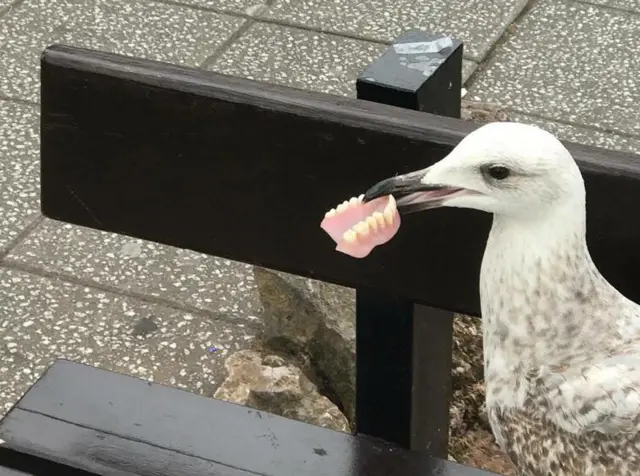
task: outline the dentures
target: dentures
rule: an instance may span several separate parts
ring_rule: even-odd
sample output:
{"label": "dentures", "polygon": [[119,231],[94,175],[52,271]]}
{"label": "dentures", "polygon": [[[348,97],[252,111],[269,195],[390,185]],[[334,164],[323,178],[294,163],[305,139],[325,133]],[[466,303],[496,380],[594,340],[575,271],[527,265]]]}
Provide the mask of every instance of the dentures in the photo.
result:
{"label": "dentures", "polygon": [[342,203],[335,208],[326,213],[320,227],[337,243],[336,250],[356,258],[365,258],[375,247],[390,241],[400,228],[400,216],[397,210],[394,197],[390,195],[373,200],[363,204],[363,194]]}

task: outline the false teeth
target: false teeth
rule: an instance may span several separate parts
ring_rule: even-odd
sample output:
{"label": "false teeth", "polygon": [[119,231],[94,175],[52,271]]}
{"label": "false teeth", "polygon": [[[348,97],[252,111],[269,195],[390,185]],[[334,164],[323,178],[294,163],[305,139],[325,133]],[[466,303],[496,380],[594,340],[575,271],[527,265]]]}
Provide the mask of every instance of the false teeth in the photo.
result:
{"label": "false teeth", "polygon": [[354,196],[326,212],[321,224],[321,228],[328,233],[337,245],[335,250],[357,258],[363,258],[369,254],[373,248],[390,240],[398,231],[400,224],[400,217],[394,197],[390,196],[382,197],[363,203],[364,195]]}
{"label": "false teeth", "polygon": [[[382,212],[378,211],[373,212],[373,214],[366,217],[354,225],[342,235],[343,239],[349,243],[353,243],[368,239],[370,235],[384,231],[385,228],[394,224],[394,217],[397,213],[396,203],[394,198],[390,196],[387,204]],[[358,198],[352,198],[349,202],[350,206],[356,205],[362,202],[362,196]],[[341,213],[339,208],[337,213]]]}

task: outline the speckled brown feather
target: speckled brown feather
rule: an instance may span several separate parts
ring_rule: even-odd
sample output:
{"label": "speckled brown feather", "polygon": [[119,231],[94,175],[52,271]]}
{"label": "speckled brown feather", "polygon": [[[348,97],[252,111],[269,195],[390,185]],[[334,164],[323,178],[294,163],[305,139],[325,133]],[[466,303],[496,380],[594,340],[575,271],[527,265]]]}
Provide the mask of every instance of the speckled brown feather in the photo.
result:
{"label": "speckled brown feather", "polygon": [[518,469],[518,474],[524,476],[574,476],[579,475],[602,476],[628,476],[640,474],[640,435],[636,432],[630,433],[604,434],[595,430],[578,434],[568,432],[560,428],[545,416],[544,407],[531,400],[522,408],[505,411],[490,411],[490,419],[500,427],[503,436],[499,444],[512,460]]}

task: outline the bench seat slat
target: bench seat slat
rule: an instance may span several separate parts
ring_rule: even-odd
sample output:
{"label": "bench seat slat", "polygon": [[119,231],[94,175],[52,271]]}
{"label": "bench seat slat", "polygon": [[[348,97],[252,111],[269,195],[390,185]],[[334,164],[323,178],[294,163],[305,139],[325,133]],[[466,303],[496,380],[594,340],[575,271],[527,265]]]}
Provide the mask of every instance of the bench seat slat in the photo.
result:
{"label": "bench seat slat", "polygon": [[105,476],[182,476],[251,476],[383,476],[487,476],[491,473],[432,458],[422,453],[404,450],[385,443],[313,426],[278,416],[123,375],[60,359],[53,364],[0,423],[0,438],[5,440],[4,447]]}

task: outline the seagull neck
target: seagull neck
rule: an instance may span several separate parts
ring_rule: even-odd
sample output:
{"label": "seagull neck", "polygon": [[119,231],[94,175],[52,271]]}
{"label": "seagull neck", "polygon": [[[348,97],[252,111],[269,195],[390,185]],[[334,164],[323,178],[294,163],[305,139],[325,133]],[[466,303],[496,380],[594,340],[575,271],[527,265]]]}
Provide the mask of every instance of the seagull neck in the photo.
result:
{"label": "seagull neck", "polygon": [[615,291],[598,272],[588,251],[585,234],[586,226],[584,202],[555,208],[551,214],[523,219],[495,216],[481,268],[480,288],[485,344],[485,365],[490,379],[492,372],[511,373],[518,368],[528,368],[548,362],[561,361],[567,351],[589,340],[598,326],[590,330],[580,311],[579,306],[590,306],[597,290]]}
{"label": "seagull neck", "polygon": [[[531,272],[531,267],[542,266],[546,263],[550,264],[559,258],[571,261],[577,266],[593,264],[586,244],[586,218],[584,202],[565,204],[543,214],[530,214],[523,218],[508,216],[494,216],[492,227],[488,240],[484,260],[486,264],[524,277],[523,271]],[[585,270],[575,268],[574,272],[580,272]]]}

